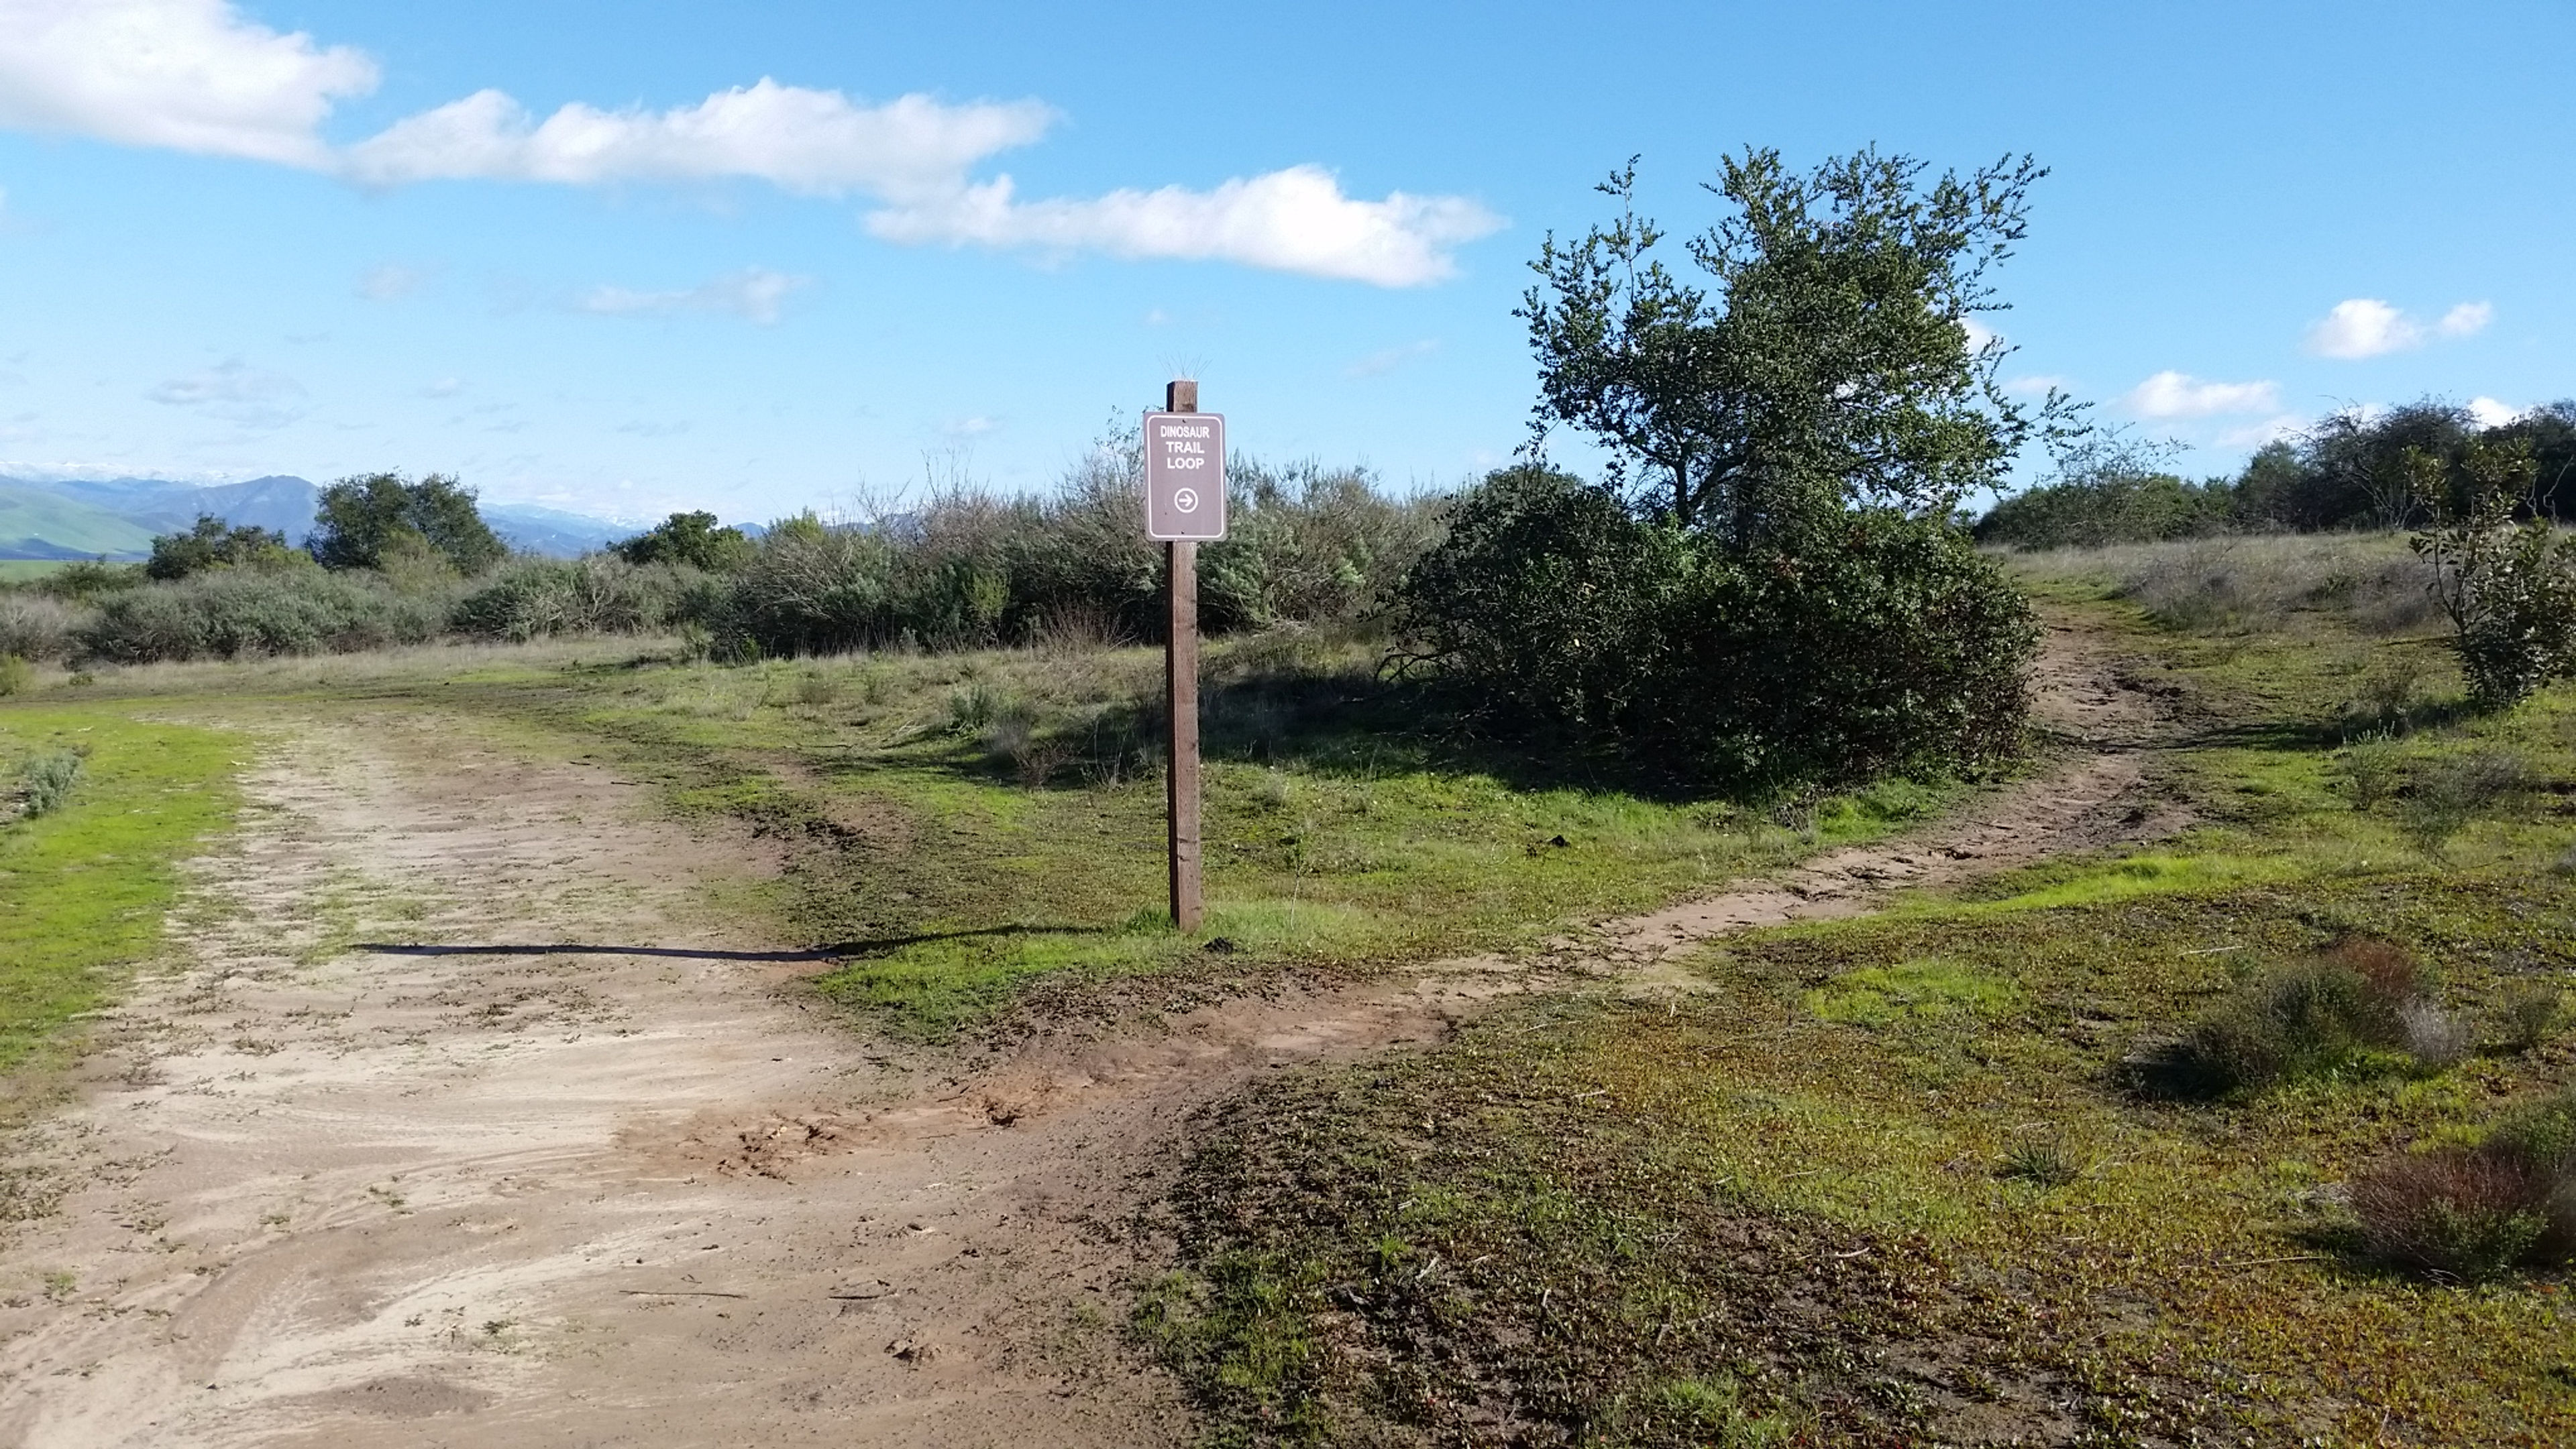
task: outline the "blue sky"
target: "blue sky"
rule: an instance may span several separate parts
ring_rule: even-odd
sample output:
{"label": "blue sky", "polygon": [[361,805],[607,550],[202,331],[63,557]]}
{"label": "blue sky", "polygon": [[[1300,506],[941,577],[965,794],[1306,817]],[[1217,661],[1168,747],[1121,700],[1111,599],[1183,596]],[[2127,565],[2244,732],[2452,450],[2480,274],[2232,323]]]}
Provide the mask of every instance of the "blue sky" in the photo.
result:
{"label": "blue sky", "polygon": [[1206,5],[1178,20],[1169,7],[546,4],[363,5],[312,0],[0,0],[0,473],[331,476],[383,468],[457,473],[491,498],[636,519],[697,505],[740,519],[889,499],[932,473],[1040,489],[1175,371],[1194,374],[1244,450],[1371,465],[1396,485],[1453,486],[1524,440],[1532,376],[1514,306],[1541,238],[1602,216],[1592,183],[1638,152],[1648,209],[1681,235],[1715,215],[1699,184],[1729,148],[1775,144],[1799,165],[1870,143],[1960,168],[2026,149],[2048,166],[2025,249],[2001,274],[2012,377],[2058,380],[2104,415],[2189,444],[2186,469],[2227,470],[2261,439],[2335,409],[2445,395],[2494,413],[2576,394],[2576,288],[2569,283],[2576,7],[2565,5]]}

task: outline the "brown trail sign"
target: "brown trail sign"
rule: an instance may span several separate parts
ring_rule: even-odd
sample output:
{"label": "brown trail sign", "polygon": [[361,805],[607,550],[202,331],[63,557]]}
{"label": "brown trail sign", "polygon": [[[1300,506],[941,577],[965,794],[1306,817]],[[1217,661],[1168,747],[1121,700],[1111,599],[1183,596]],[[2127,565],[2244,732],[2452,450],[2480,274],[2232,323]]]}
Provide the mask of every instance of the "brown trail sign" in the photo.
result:
{"label": "brown trail sign", "polygon": [[1143,427],[1147,533],[1149,538],[1165,542],[1168,607],[1167,680],[1169,739],[1167,785],[1170,900],[1175,927],[1188,932],[1201,925],[1200,773],[1195,552],[1197,542],[1223,539],[1226,525],[1224,417],[1197,412],[1197,383],[1177,380],[1168,385],[1165,411],[1145,413]]}

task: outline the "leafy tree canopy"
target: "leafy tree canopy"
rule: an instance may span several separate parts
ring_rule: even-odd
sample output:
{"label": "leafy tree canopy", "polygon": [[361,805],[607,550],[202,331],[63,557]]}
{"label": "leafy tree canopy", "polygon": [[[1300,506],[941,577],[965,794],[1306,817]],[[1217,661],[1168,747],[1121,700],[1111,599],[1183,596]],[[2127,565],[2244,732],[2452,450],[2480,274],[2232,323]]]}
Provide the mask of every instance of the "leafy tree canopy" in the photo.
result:
{"label": "leafy tree canopy", "polygon": [[1611,482],[1686,529],[1710,531],[1736,547],[1794,539],[1853,506],[1893,506],[1918,516],[1946,515],[1967,494],[1994,483],[2033,432],[2070,432],[2074,409],[2056,392],[2034,411],[2005,395],[1996,379],[2008,346],[1970,330],[1972,314],[2002,310],[1986,277],[2025,234],[2029,186],[2047,173],[2026,156],[1924,184],[1924,162],[1866,150],[1794,176],[1775,150],[1751,148],[1725,160],[1713,191],[1732,212],[1687,247],[1706,284],[1686,280],[1653,254],[1664,233],[1634,211],[1635,160],[1598,188],[1619,203],[1618,219],[1570,244],[1547,237],[1522,307],[1541,374],[1534,435],[1563,422],[1591,435],[1613,451]]}
{"label": "leafy tree canopy", "polygon": [[152,579],[173,580],[218,567],[273,567],[287,565],[298,556],[287,547],[283,533],[248,525],[233,527],[220,517],[201,513],[189,531],[154,537],[146,572]]}
{"label": "leafy tree canopy", "polygon": [[710,512],[675,512],[646,533],[611,545],[612,551],[632,564],[665,563],[685,564],[712,572],[730,572],[748,563],[756,549],[751,539],[739,528],[719,525],[718,517]]}
{"label": "leafy tree canopy", "polygon": [[479,515],[475,492],[448,475],[431,474],[414,483],[394,472],[343,478],[323,491],[307,547],[318,562],[331,569],[382,568],[399,539],[418,539],[462,574],[476,575],[503,559],[509,550]]}

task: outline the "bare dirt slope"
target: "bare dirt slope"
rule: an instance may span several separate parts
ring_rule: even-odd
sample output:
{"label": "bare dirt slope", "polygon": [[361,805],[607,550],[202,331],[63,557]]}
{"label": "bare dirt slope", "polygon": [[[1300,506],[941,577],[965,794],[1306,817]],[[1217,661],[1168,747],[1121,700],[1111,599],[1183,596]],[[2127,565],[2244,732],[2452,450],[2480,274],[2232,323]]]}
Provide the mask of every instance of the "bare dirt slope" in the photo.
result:
{"label": "bare dirt slope", "polygon": [[1838,854],[1786,877],[1582,935],[1539,964],[1467,959],[1370,986],[1281,990],[1188,1010],[1162,1029],[1038,1037],[990,1067],[948,1078],[882,1052],[775,988],[811,960],[729,939],[704,923],[698,881],[761,868],[744,841],[694,839],[650,818],[640,792],[590,768],[528,765],[421,716],[295,726],[251,778],[257,810],[234,844],[201,864],[176,973],[143,982],[109,1023],[77,1100],[11,1149],[62,1189],[59,1209],[0,1244],[0,1442],[40,1446],[571,1444],[1137,1444],[1185,1439],[1188,1421],[1162,1381],[1123,1362],[1097,1327],[1131,1255],[1109,1225],[1183,1111],[1269,1065],[1431,1038],[1480,1001],[1585,971],[1653,982],[1673,948],[1748,924],[1860,911],[1893,885],[1941,881],[2168,824],[2143,788],[2155,711],[2097,640],[2052,634],[2041,689],[2064,761],[1903,842]]}

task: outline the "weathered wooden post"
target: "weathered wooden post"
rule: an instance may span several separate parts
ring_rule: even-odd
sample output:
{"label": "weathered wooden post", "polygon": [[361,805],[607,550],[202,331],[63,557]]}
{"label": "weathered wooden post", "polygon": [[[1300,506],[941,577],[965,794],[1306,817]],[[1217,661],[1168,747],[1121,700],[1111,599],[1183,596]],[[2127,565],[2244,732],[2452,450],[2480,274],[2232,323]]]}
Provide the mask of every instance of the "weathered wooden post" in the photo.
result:
{"label": "weathered wooden post", "polygon": [[1224,420],[1221,415],[1199,413],[1196,381],[1176,380],[1168,384],[1165,410],[1145,414],[1143,435],[1148,535],[1165,543],[1168,616],[1167,647],[1168,755],[1167,788],[1170,903],[1176,928],[1196,930],[1202,922],[1200,822],[1201,810],[1195,553],[1198,542],[1223,538],[1226,527]]}

